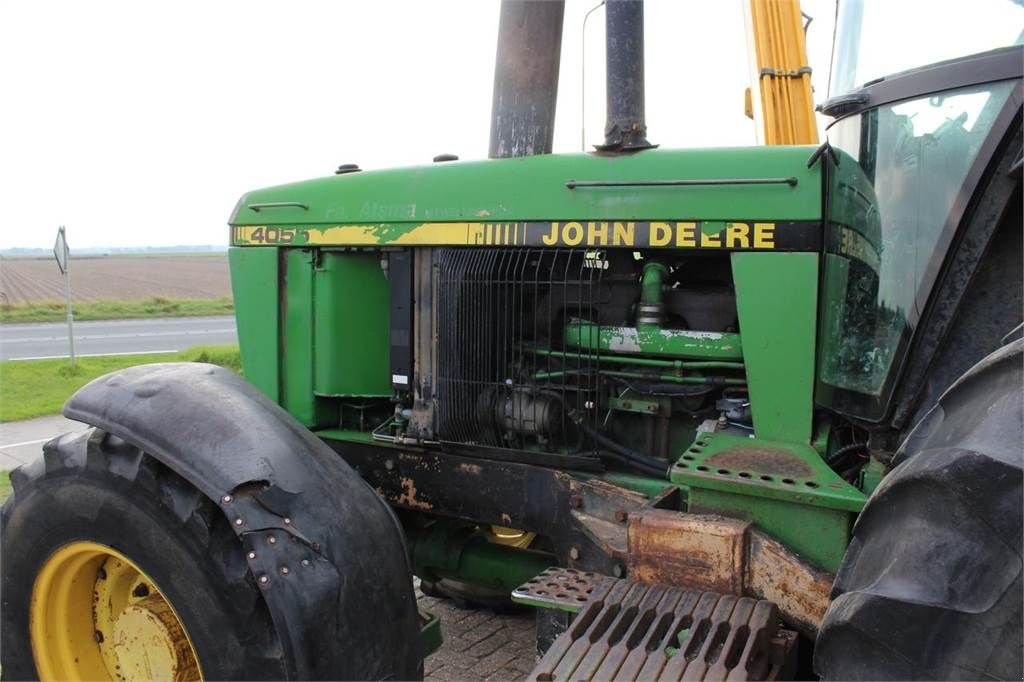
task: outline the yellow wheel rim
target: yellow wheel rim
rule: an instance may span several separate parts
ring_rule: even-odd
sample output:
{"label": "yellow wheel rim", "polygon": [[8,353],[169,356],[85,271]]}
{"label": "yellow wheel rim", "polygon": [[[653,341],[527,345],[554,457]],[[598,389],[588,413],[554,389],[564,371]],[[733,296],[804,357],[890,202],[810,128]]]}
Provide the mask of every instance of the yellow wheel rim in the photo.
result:
{"label": "yellow wheel rim", "polygon": [[61,547],[45,561],[34,582],[31,598],[30,629],[33,653],[40,680],[202,680],[198,658],[181,621],[154,581],[133,562],[117,550],[95,542],[77,541]]}

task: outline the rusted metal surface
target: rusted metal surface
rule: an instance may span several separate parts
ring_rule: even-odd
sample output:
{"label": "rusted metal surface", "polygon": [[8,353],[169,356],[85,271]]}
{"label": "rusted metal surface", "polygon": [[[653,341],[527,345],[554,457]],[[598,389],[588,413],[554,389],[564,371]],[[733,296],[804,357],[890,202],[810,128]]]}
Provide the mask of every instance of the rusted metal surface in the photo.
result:
{"label": "rusted metal surface", "polygon": [[746,535],[750,524],[744,521],[708,515],[687,514],[663,510],[648,510],[641,513],[630,514],[628,525],[628,562],[631,577],[647,582],[689,586],[731,594],[742,594]]}
{"label": "rusted metal surface", "polygon": [[833,576],[807,563],[778,541],[758,530],[749,522],[717,516],[648,509],[629,515],[627,563],[630,577],[640,581],[768,599],[775,603],[788,621],[809,637],[814,636],[827,608]]}
{"label": "rusted metal surface", "polygon": [[787,452],[769,448],[762,448],[744,447],[720,452],[705,460],[703,464],[713,469],[723,469],[731,471],[752,471],[765,474],[771,474],[796,478],[804,478],[813,476],[814,472],[808,465]]}
{"label": "rusted metal surface", "polygon": [[829,603],[834,576],[803,562],[778,541],[755,529],[751,529],[748,534],[746,573],[744,577],[746,593],[775,602],[793,624],[803,633],[812,636],[816,634]]}
{"label": "rusted metal surface", "polygon": [[539,574],[534,578],[513,590],[512,596],[514,602],[574,612],[580,611],[591,598],[603,598],[615,581],[614,578],[570,568],[552,567]]}
{"label": "rusted metal surface", "polygon": [[796,634],[781,629],[778,611],[771,602],[708,592],[700,592],[617,579],[608,584],[607,592],[600,593],[595,589],[586,605],[569,628],[549,648],[530,675],[529,680],[544,681],[571,679],[606,680],[767,680],[786,679],[794,671]]}

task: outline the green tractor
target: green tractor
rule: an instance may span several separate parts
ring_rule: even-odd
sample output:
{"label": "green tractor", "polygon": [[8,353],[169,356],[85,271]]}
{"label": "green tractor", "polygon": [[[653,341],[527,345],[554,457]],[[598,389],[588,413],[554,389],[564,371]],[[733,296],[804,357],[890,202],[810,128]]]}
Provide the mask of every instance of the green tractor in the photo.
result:
{"label": "green tractor", "polygon": [[[230,261],[245,379],[207,364],[147,364],[100,377],[70,398],[63,413],[94,428],[49,441],[38,460],[11,473],[15,494],[3,505],[2,672],[4,679],[413,679],[439,640],[437,620],[417,611],[413,575],[432,593],[512,600],[536,608],[540,652],[531,679],[1021,678],[1022,674],[1022,272],[1021,175],[1022,48],[1013,46],[906,71],[832,94],[822,110],[834,119],[823,145],[674,150],[653,148],[644,126],[642,3],[607,0],[609,126],[606,143],[590,154],[551,155],[562,7],[512,1],[502,8],[491,147],[494,159],[369,172],[344,164],[334,176],[248,192],[232,212]],[[843,4],[835,72],[857,74],[858,3]]]}

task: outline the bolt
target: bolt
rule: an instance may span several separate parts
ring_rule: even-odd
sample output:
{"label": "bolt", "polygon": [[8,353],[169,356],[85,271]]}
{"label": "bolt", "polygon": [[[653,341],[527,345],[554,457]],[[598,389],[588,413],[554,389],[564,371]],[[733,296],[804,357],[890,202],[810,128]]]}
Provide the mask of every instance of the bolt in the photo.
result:
{"label": "bolt", "polygon": [[580,551],[578,547],[574,546],[570,548],[569,554],[569,558],[574,561],[578,560],[580,556]]}
{"label": "bolt", "polygon": [[304,559],[301,561],[301,565],[305,567],[307,567],[310,565],[310,561],[308,559]]}
{"label": "bolt", "polygon": [[612,571],[614,576],[617,578],[621,578],[624,574],[624,570],[622,564],[616,563],[613,567]]}
{"label": "bolt", "polygon": [[259,578],[259,582],[262,584],[267,584],[269,581],[269,577],[265,575],[261,575]]}
{"label": "bolt", "polygon": [[290,525],[291,523],[291,519],[287,517],[286,516],[283,520],[285,525]]}
{"label": "bolt", "polygon": [[394,469],[394,462],[392,459],[388,458],[384,462],[386,470],[390,471]]}
{"label": "bolt", "polygon": [[272,535],[268,537],[268,540],[269,544],[276,544],[277,540],[276,537]]}
{"label": "bolt", "polygon": [[627,521],[628,515],[624,509],[617,509],[615,512],[615,518],[617,522],[624,523]]}
{"label": "bolt", "polygon": [[243,519],[239,517],[240,518],[236,518],[234,523],[235,523],[236,526],[240,526],[243,525]]}
{"label": "bolt", "polygon": [[248,559],[253,560],[256,558],[256,554],[254,551],[250,551],[247,555]]}
{"label": "bolt", "polygon": [[575,509],[579,509],[583,507],[583,499],[581,495],[577,494],[572,494],[569,499],[570,506]]}
{"label": "bolt", "polygon": [[104,637],[101,631],[97,630],[94,633],[94,639],[97,643],[101,643],[104,641]]}
{"label": "bolt", "polygon": [[282,575],[288,575],[289,571],[289,567],[284,566],[282,567],[281,567],[280,571]]}
{"label": "bolt", "polygon": [[225,503],[230,503],[233,499],[231,495],[224,495],[221,500]]}
{"label": "bolt", "polygon": [[584,408],[589,410],[594,409],[595,405],[596,404],[592,401],[589,400],[584,402]]}

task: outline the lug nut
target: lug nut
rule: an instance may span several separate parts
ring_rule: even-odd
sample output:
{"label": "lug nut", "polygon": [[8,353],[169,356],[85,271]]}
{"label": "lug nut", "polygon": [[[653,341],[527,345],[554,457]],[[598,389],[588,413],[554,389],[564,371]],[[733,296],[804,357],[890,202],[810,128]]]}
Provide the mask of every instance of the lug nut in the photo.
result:
{"label": "lug nut", "polygon": [[282,575],[287,575],[289,572],[289,568],[285,566],[281,567],[280,571]]}
{"label": "lug nut", "polygon": [[253,560],[256,558],[256,553],[252,551],[250,551],[247,555],[248,559]]}
{"label": "lug nut", "polygon": [[261,575],[259,578],[259,582],[262,584],[267,584],[269,581],[269,577],[265,575]]}
{"label": "lug nut", "polygon": [[283,520],[284,524],[289,525],[291,524],[291,519],[287,517],[286,516]]}
{"label": "lug nut", "polygon": [[304,559],[301,561],[301,565],[305,567],[307,567],[310,565],[310,561],[308,559]]}
{"label": "lug nut", "polygon": [[276,544],[277,540],[276,537],[272,535],[268,537],[268,540],[269,544]]}
{"label": "lug nut", "polygon": [[234,523],[235,523],[236,526],[240,526],[243,525],[243,519],[239,517],[240,518],[236,518]]}
{"label": "lug nut", "polygon": [[221,500],[225,503],[230,503],[233,499],[231,495],[224,495]]}
{"label": "lug nut", "polygon": [[580,556],[580,551],[578,547],[574,546],[569,550],[569,558],[574,561],[578,560]]}

